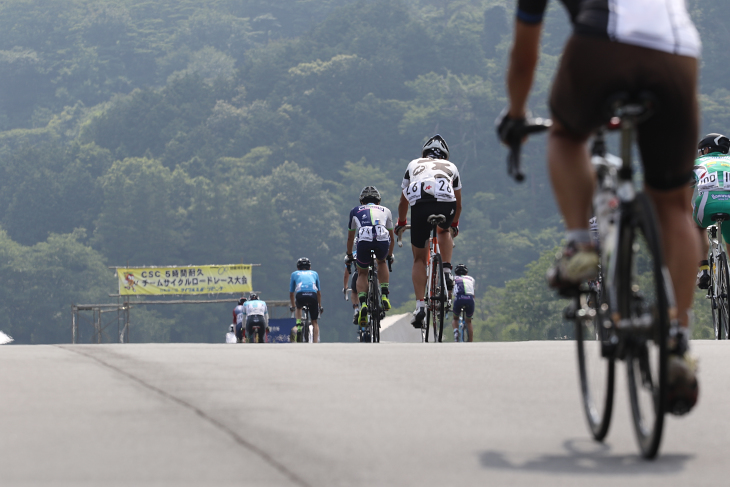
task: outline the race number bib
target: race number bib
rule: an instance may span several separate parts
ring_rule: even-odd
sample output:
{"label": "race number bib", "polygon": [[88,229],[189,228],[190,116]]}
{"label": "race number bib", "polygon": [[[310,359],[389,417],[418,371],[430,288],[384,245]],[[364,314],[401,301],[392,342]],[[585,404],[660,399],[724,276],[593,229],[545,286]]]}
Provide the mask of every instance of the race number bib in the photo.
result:
{"label": "race number bib", "polygon": [[367,241],[372,241],[376,240],[380,241],[389,239],[389,234],[386,228],[382,225],[377,225],[375,226],[368,226],[360,227],[358,233],[358,240]]}
{"label": "race number bib", "polygon": [[421,183],[417,181],[415,182],[410,182],[408,186],[403,190],[403,194],[411,205],[421,198]]}
{"label": "race number bib", "polygon": [[711,190],[719,188],[717,173],[709,173],[700,179],[698,186],[698,190],[703,191]]}
{"label": "race number bib", "polygon": [[434,196],[439,199],[449,199],[449,200],[454,198],[454,193],[451,181],[445,178],[440,178],[435,181],[435,185]]}

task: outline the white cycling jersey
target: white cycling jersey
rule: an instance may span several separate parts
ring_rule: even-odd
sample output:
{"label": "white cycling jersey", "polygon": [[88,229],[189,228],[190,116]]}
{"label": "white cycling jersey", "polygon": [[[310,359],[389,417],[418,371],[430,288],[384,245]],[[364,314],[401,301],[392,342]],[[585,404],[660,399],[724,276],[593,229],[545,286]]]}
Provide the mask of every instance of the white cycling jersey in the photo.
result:
{"label": "white cycling jersey", "polygon": [[402,191],[411,206],[422,200],[429,200],[443,202],[455,202],[456,198],[454,192],[462,188],[458,170],[456,166],[448,160],[428,158],[419,158],[410,162],[405,173],[402,183]]}
{"label": "white cycling jersey", "polygon": [[[684,56],[699,57],[701,52],[701,43],[699,35],[687,10],[685,0],[561,0],[568,11],[576,33],[607,38],[617,42],[639,46]],[[524,22],[533,24],[541,22],[547,6],[548,0],[518,0],[517,18]]]}
{"label": "white cycling jersey", "polygon": [[247,301],[243,304],[245,316],[252,316],[257,315],[264,316],[268,314],[266,303],[260,300],[255,300],[251,301]]}

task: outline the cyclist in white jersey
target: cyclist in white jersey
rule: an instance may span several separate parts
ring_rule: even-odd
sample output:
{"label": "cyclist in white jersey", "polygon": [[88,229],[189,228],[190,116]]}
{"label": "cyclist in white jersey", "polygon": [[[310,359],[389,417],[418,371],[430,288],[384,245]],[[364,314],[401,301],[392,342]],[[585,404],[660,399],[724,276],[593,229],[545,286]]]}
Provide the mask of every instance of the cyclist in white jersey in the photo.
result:
{"label": "cyclist in white jersey", "polygon": [[468,332],[468,341],[473,343],[473,334],[472,319],[475,309],[475,302],[474,298],[475,292],[475,282],[474,278],[468,275],[468,267],[464,264],[458,264],[454,270],[456,276],[455,281],[455,297],[453,307],[453,320],[452,324],[454,335],[454,342],[458,341],[459,332],[458,327],[458,318],[461,312],[464,311],[466,325]]}
{"label": "cyclist in white jersey", "polygon": [[432,228],[427,219],[431,215],[442,215],[447,219],[438,226],[437,236],[443,264],[446,284],[450,293],[453,288],[453,278],[451,272],[451,260],[453,248],[453,238],[457,236],[459,230],[458,223],[461,210],[461,191],[462,185],[457,167],[449,161],[449,149],[444,139],[438,134],[429,139],[422,148],[422,157],[414,160],[409,163],[402,182],[402,192],[398,209],[398,221],[394,232],[399,235],[404,231],[407,221],[408,210],[411,209],[411,243],[414,261],[412,271],[412,277],[416,300],[416,309],[413,313],[411,324],[416,328],[423,328],[426,314],[424,300],[427,276],[426,268],[429,251],[427,244]]}
{"label": "cyclist in white jersey", "polygon": [[268,322],[269,318],[267,306],[265,302],[259,299],[257,293],[251,293],[248,300],[243,304],[244,312],[246,319],[246,333],[253,341],[253,327],[257,325],[260,326],[261,332],[265,334],[260,338],[263,342],[268,333]]}
{"label": "cyclist in white jersey", "polygon": [[[687,185],[691,178],[698,130],[697,69],[701,46],[699,36],[686,9],[685,0],[562,0],[574,28],[563,52],[550,97],[553,124],[548,137],[548,165],[554,193],[565,222],[568,244],[548,276],[549,284],[564,294],[597,276],[599,258],[588,227],[595,180],[587,148],[587,139],[612,116],[607,108],[608,100],[622,92],[635,98],[648,91],[653,98],[652,116],[637,126],[637,139],[644,168],[645,189],[655,206],[662,236],[663,252],[676,295],[677,317],[680,327],[669,357],[669,408],[677,412],[693,407],[697,399],[696,361],[689,355],[689,313],[694,293],[695,269],[687,255],[699,256],[700,245],[688,202]],[[547,0],[517,0],[514,36],[507,78],[509,105],[497,120],[498,136],[505,142],[518,136],[530,117],[527,103],[538,59],[542,26]]]}

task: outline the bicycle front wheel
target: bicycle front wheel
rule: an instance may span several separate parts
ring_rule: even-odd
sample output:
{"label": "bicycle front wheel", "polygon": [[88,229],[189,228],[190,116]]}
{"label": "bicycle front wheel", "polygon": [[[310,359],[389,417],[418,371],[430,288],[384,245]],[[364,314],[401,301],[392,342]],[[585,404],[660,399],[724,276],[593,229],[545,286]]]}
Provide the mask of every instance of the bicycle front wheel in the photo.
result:
{"label": "bicycle front wheel", "polygon": [[618,325],[620,330],[626,334],[626,357],[629,391],[634,428],[642,454],[646,458],[652,458],[658,453],[664,421],[668,358],[667,342],[670,328],[670,308],[675,306],[668,273],[663,263],[660,240],[655,224],[656,220],[650,200],[644,193],[638,193],[628,213],[622,215],[620,231],[617,294],[620,319]]}
{"label": "bicycle front wheel", "polygon": [[[715,327],[716,338],[719,340],[728,339],[728,329],[730,326],[730,305],[729,301],[728,290],[730,279],[728,273],[729,272],[726,255],[723,251],[718,257],[717,263],[716,304],[716,309],[713,309],[713,319]],[[717,320],[714,319],[717,315]]]}
{"label": "bicycle front wheel", "polygon": [[[587,294],[581,294],[571,305],[569,318],[575,322],[578,365],[580,381],[584,410],[592,436],[598,441],[602,441],[608,432],[612,415],[615,371],[615,360],[610,348],[610,323],[604,323],[608,318],[601,308],[603,301],[599,299],[598,291],[591,291]],[[577,315],[580,309],[582,317]]]}

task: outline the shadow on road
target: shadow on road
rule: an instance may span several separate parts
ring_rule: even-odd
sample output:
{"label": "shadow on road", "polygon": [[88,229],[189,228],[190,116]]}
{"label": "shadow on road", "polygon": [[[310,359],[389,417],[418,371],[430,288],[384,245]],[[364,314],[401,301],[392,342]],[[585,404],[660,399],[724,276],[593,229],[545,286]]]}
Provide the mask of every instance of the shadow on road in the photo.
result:
{"label": "shadow on road", "polygon": [[555,454],[521,458],[517,455],[494,451],[485,451],[479,455],[481,466],[487,469],[509,470],[555,474],[612,474],[616,475],[635,474],[672,474],[683,470],[687,461],[693,459],[692,455],[677,454],[659,455],[654,461],[647,461],[641,458],[639,453],[628,455],[611,455],[609,445],[604,444],[585,439],[568,439],[563,444],[564,452]]}

